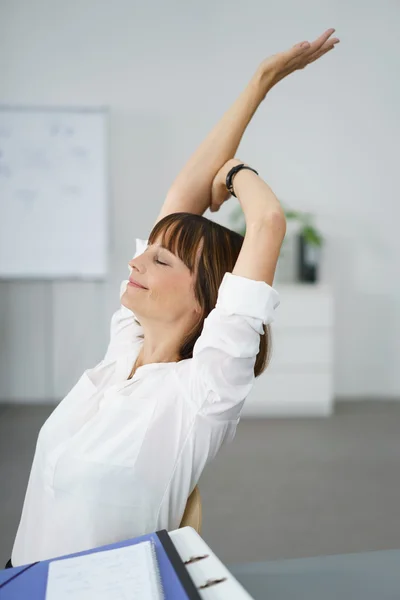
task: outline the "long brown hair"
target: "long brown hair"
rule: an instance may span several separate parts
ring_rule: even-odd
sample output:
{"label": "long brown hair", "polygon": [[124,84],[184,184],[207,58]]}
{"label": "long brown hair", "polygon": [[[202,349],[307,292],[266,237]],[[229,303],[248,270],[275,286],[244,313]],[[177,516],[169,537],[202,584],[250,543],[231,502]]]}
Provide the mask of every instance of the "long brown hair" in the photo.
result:
{"label": "long brown hair", "polygon": [[[241,234],[197,214],[182,212],[170,214],[159,221],[154,227],[149,236],[149,243],[153,244],[160,236],[161,244],[180,258],[189,269],[191,273],[195,272],[197,252],[202,241],[203,247],[198,261],[197,274],[194,289],[197,300],[202,310],[200,318],[193,328],[188,332],[183,341],[180,350],[180,360],[193,357],[193,348],[203,329],[204,320],[215,307],[217,300],[219,287],[226,272],[232,272],[240,252],[244,238]],[[254,369],[255,378],[259,376],[267,368],[271,355],[271,332],[270,325],[263,325],[264,334],[260,336],[260,347],[256,359]]]}

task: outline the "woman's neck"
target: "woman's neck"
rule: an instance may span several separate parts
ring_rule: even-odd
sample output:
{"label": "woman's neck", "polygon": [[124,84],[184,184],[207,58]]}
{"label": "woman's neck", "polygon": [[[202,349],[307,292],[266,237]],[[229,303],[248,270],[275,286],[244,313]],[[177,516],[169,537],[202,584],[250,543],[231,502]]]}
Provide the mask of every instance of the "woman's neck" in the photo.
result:
{"label": "woman's neck", "polygon": [[128,377],[128,380],[132,378],[138,368],[145,365],[146,364],[158,363],[163,362],[176,362],[180,361],[179,356],[175,355],[174,357],[169,360],[154,360],[146,362],[143,359],[143,353],[141,349],[137,358]]}

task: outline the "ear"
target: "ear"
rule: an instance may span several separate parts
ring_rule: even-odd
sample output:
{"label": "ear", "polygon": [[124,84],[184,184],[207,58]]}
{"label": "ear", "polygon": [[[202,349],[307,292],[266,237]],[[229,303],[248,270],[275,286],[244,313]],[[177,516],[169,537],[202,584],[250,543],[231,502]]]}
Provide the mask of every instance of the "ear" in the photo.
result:
{"label": "ear", "polygon": [[197,300],[196,299],[195,305],[193,310],[194,314],[196,314],[198,318],[200,318],[202,314],[202,309]]}

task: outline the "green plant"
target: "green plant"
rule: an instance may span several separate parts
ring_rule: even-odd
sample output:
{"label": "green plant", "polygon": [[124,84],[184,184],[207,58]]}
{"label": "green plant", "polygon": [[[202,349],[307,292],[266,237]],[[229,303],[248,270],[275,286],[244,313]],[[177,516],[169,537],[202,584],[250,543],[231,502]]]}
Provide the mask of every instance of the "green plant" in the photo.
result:
{"label": "green plant", "polygon": [[[304,236],[305,240],[311,245],[318,247],[322,246],[324,239],[321,234],[312,223],[313,218],[312,214],[299,211],[295,211],[284,208],[285,216],[287,220],[297,220],[301,225],[300,233]],[[244,215],[240,205],[237,205],[230,215],[231,221],[235,225],[235,230],[242,235],[245,236],[246,227]]]}
{"label": "green plant", "polygon": [[296,211],[290,210],[285,209],[285,215],[287,220],[296,220],[300,222],[302,226],[300,230],[301,233],[309,244],[314,246],[321,247],[323,243],[324,239],[320,232],[316,228],[312,223],[313,217],[310,213],[305,213],[300,211]]}

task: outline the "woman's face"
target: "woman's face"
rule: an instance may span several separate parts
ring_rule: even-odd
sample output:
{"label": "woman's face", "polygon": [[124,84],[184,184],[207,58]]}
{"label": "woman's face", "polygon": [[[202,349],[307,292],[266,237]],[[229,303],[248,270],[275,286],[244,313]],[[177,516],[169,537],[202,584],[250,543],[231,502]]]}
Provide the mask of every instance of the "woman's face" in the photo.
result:
{"label": "woman's face", "polygon": [[146,289],[144,289],[128,284],[126,290],[121,299],[122,304],[132,310],[138,318],[159,320],[164,323],[173,324],[189,327],[197,320],[200,314],[200,307],[195,297],[194,288],[196,273],[191,274],[190,270],[180,258],[166,249],[161,247],[160,243],[157,239],[153,244],[149,245],[143,253],[127,263],[133,269],[129,277]]}

